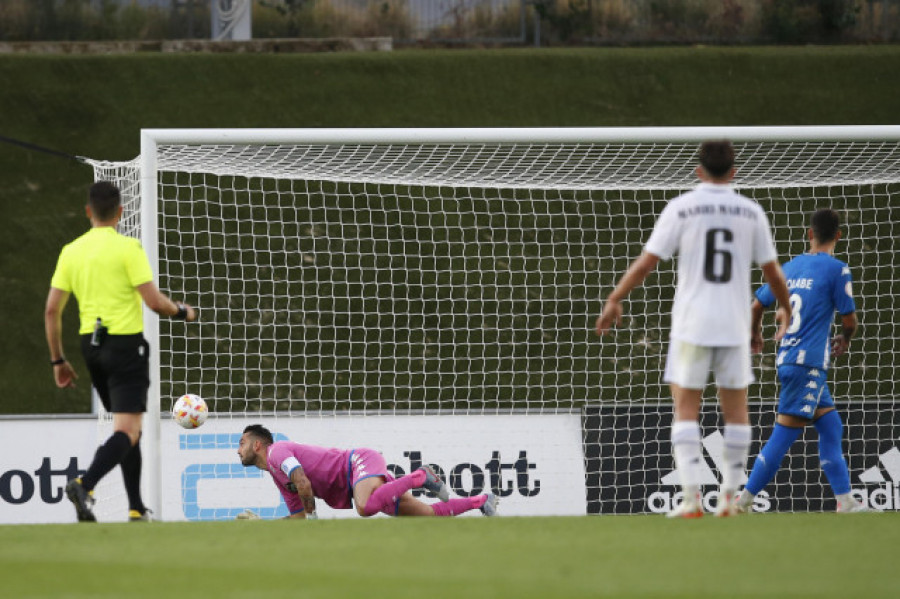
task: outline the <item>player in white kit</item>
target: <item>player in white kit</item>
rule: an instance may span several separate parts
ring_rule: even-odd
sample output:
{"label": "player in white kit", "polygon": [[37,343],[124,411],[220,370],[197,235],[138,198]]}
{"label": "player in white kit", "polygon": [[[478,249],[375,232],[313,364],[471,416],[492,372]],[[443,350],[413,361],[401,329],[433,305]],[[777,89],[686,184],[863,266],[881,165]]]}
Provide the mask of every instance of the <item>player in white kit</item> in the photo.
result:
{"label": "player in white kit", "polygon": [[621,324],[623,309],[621,303],[655,268],[659,261],[678,255],[677,284],[672,311],[669,351],[663,379],[670,384],[674,402],[674,420],[671,432],[673,452],[683,491],[683,501],[667,515],[671,517],[695,518],[704,515],[699,485],[702,455],[699,416],[702,394],[711,370],[714,374],[724,421],[724,465],[716,515],[733,515],[732,500],[741,482],[752,438],[747,405],[747,385],[754,380],[750,361],[751,273],[753,261],[761,266],[764,276],[780,305],[776,317],[781,324],[775,338],[783,336],[789,321],[789,294],[772,239],[767,215],[756,202],[735,192],[730,183],[735,175],[733,146],[728,140],[703,142],[696,172],[701,181],[697,188],[671,200],[660,215],[641,256],[633,262],[609,296],[595,325],[598,335],[606,335],[614,324]]}

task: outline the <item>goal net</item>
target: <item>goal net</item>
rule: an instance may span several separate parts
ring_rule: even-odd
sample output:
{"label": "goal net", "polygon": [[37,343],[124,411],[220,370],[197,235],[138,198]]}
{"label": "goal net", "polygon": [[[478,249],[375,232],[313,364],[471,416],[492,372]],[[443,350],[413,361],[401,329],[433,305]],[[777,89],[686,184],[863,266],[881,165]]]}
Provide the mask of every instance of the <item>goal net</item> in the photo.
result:
{"label": "goal net", "polygon": [[[156,369],[147,441],[165,446],[146,458],[149,483],[166,486],[165,432],[176,427],[166,416],[178,395],[196,392],[208,401],[218,433],[199,442],[232,449],[241,424],[265,417],[280,424],[344,432],[343,417],[373,423],[384,438],[404,435],[407,419],[422,418],[442,442],[463,452],[478,440],[440,436],[441,422],[484,416],[517,416],[494,421],[498,435],[557,414],[576,418],[582,513],[641,513],[667,511],[677,499],[678,485],[669,443],[671,404],[662,376],[674,283],[674,261],[665,263],[629,298],[624,326],[602,341],[592,331],[604,298],[642,247],[667,200],[695,186],[696,148],[702,139],[728,137],[736,143],[738,190],[759,202],[770,218],[781,262],[805,250],[809,216],[815,208],[831,207],[841,212],[844,234],[836,255],[851,265],[861,326],[849,355],[836,360],[829,376],[834,396],[847,425],[845,447],[854,491],[875,507],[897,508],[900,473],[898,398],[898,320],[893,303],[900,290],[897,238],[900,234],[900,129],[891,127],[786,128],[433,130],[145,130],[140,158],[127,163],[93,162],[96,178],[118,182],[127,201],[123,232],[141,238],[165,292],[200,308],[199,324],[146,317]],[[757,508],[798,512],[834,509],[833,495],[819,468],[816,434],[811,427],[794,447]],[[755,439],[748,468],[771,429],[778,394],[772,340],[754,363],[758,381],[750,387]],[[551,453],[541,464],[517,468],[511,463],[459,471],[459,486],[504,484],[502,466],[513,479],[535,466],[528,492],[550,494],[551,472],[572,466],[570,453],[555,461]],[[708,389],[702,414],[708,496],[716,489],[721,442],[715,399]],[[231,517],[239,504],[208,512],[186,506],[197,494],[181,489],[185,516]],[[335,432],[332,446],[353,446],[353,433]],[[216,466],[237,478],[237,456],[228,451],[235,464]],[[766,334],[775,332],[769,313]]]}

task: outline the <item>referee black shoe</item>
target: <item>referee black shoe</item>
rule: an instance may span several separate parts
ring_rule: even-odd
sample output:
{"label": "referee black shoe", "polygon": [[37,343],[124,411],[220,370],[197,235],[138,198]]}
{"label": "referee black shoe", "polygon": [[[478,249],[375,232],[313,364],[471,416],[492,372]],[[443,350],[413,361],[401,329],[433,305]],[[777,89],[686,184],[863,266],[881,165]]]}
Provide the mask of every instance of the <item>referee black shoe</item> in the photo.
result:
{"label": "referee black shoe", "polygon": [[153,520],[152,515],[152,511],[147,508],[144,508],[143,512],[136,510],[129,510],[129,522],[150,522]]}
{"label": "referee black shoe", "polygon": [[95,502],[92,493],[85,490],[79,477],[69,481],[65,489],[68,499],[74,504],[76,511],[78,522],[96,522],[96,518],[92,512],[92,508]]}

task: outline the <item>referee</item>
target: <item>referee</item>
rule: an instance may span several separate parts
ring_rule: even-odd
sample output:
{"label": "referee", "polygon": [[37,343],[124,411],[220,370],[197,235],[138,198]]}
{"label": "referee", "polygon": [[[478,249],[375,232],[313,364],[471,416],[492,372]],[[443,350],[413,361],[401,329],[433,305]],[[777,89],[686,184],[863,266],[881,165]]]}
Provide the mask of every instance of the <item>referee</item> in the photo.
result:
{"label": "referee", "polygon": [[74,503],[78,521],[97,521],[91,509],[94,503],[93,490],[99,481],[117,465],[121,465],[129,506],[129,521],[149,521],[148,511],[141,498],[140,487],[142,460],[139,442],[149,387],[149,346],[143,337],[142,301],[157,314],[193,322],[197,315],[192,306],[173,302],[156,287],[147,255],[137,240],[119,234],[115,228],[123,213],[119,189],[110,182],[101,181],[91,185],[86,212],[92,226],[90,230],[62,249],[52,278],[45,311],[45,329],[56,386],[61,388],[74,387],[77,375],[62,351],[62,313],[70,295],[74,293],[79,305],[81,348],[92,382],[106,410],[113,414],[113,435],[98,449],[85,475],[67,482],[66,495]]}

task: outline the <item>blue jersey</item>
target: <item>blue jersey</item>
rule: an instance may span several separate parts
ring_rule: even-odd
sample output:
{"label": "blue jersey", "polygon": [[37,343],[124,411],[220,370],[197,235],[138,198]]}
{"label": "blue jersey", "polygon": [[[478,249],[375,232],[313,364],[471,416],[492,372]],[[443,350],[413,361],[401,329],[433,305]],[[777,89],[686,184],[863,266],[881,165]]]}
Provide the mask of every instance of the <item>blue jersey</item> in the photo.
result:
{"label": "blue jersey", "polygon": [[[830,339],[835,310],[843,316],[855,312],[855,304],[852,292],[852,279],[848,265],[826,253],[802,254],[785,264],[783,268],[790,294],[791,310],[792,315],[790,325],[782,341],[776,365],[790,364],[828,369],[830,356]],[[771,306],[776,299],[767,284],[756,291],[756,296],[763,306]]]}

